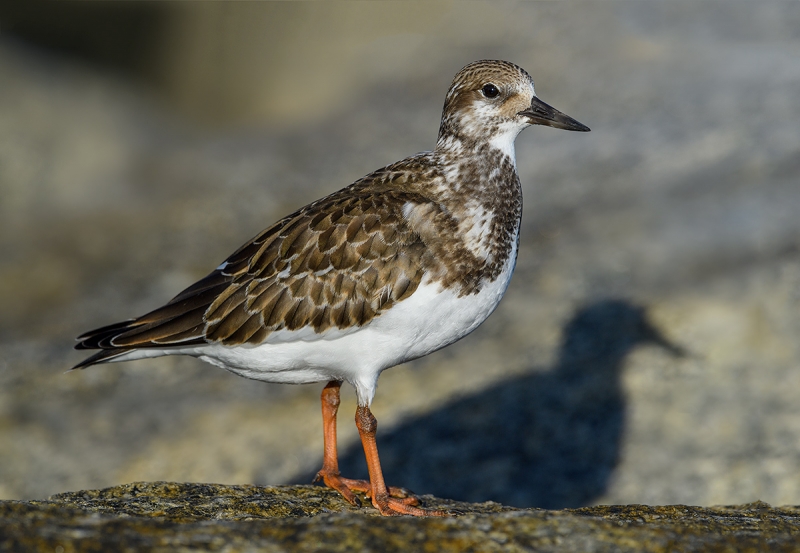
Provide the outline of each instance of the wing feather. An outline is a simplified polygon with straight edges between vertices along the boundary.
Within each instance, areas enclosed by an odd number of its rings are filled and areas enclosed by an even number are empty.
[[[424,204],[427,200],[419,194],[392,190],[372,191],[364,188],[360,193],[351,187],[307,206],[264,231],[236,251],[216,270],[178,294],[167,304],[137,319],[110,325],[82,335],[76,347],[125,351],[136,348],[184,347],[188,344],[220,343],[228,345],[263,343],[275,330],[295,330],[309,327],[320,334],[332,329],[366,324],[415,291],[426,270],[437,262],[430,247],[403,216],[403,207],[409,202]],[[97,357],[98,362],[115,357],[116,353]]]

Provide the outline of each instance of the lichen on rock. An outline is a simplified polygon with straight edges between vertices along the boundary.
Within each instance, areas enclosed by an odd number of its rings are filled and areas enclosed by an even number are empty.
[[[312,486],[278,486],[274,487],[156,482],[139,482],[104,489],[62,493],[40,501],[0,501],[0,551],[52,552],[141,551],[391,551],[613,551],[617,552],[716,551],[797,551],[800,540],[800,507],[775,508],[761,501],[745,505],[706,508],[685,506],[603,506],[557,511],[512,508],[491,502],[474,504],[424,496],[420,499],[425,507],[447,510],[454,514],[448,518],[381,517],[364,497],[364,507],[352,507],[333,490]]]

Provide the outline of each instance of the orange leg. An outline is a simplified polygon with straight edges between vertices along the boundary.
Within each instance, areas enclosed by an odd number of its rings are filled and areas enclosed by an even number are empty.
[[[447,516],[446,512],[435,510],[427,510],[417,507],[406,498],[393,497],[386,485],[382,472],[375,437],[377,429],[377,421],[367,406],[358,406],[355,419],[365,453],[370,479],[370,494],[374,507],[378,509],[382,515],[441,516]]]
[[[353,505],[361,505],[359,500],[352,491],[357,491],[372,495],[372,489],[369,481],[344,478],[339,473],[337,448],[336,419],[340,402],[340,392],[341,382],[331,381],[324,388],[321,395],[321,403],[323,419],[323,433],[324,447],[323,466],[316,476],[315,481],[322,479],[325,485],[340,492],[345,499]],[[410,505],[418,505],[418,500],[402,488],[391,487],[387,490],[391,497]]]
[[[316,476],[315,481],[322,479],[325,485],[340,492],[345,499],[353,505],[361,506],[357,497],[353,494],[352,489],[359,489],[353,486],[357,482],[350,482],[340,476],[338,464],[336,425],[336,420],[340,399],[340,392],[341,382],[331,381],[324,388],[321,395],[321,402],[323,421],[323,435],[324,447],[323,466]]]

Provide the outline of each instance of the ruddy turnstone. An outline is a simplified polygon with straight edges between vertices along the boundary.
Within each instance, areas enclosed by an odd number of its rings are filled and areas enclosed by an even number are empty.
[[[74,367],[178,354],[190,355],[250,379],[281,383],[328,382],[321,394],[324,443],[323,465],[317,476],[353,504],[359,503],[353,491],[365,492],[381,514],[441,515],[445,513],[420,508],[415,498],[385,484],[375,440],[377,421],[369,410],[381,371],[440,349],[471,333],[492,313],[506,290],[515,265],[522,211],[522,190],[516,170],[514,142],[520,130],[535,124],[576,131],[590,130],[536,97],[532,78],[521,67],[505,61],[478,61],[465,66],[455,77],[446,96],[437,143],[434,151],[421,153],[378,170],[278,221],[241,247],[211,273],[156,310],[142,316],[82,334],[75,348],[101,350]],[[336,439],[336,421],[341,383],[346,381],[356,388],[358,405],[355,418],[367,461],[369,481],[347,479],[339,475]]]

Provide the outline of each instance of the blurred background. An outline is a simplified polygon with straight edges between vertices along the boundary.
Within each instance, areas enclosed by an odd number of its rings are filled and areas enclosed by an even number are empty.
[[[458,68],[476,59],[501,57],[530,71],[540,97],[593,129],[588,135],[533,127],[517,139],[517,161],[526,197],[518,270],[498,311],[470,337],[432,356],[383,373],[374,405],[385,472],[390,483],[451,498],[556,508],[606,503],[721,504],[762,500],[775,504],[800,504],[800,8],[796,0],[502,2],[305,2],[215,3],[17,2],[0,6],[0,499],[41,498],[57,492],[146,480],[271,484],[308,482],[321,463],[320,385],[296,387],[251,382],[191,359],[173,358],[103,366],[65,374],[82,356],[71,349],[76,334],[154,309],[210,270],[247,239],[290,211],[393,161],[434,146],[445,91]],[[339,423],[343,472],[366,474],[352,418],[355,396],[347,389]]]

